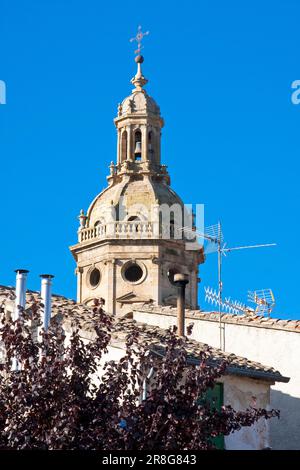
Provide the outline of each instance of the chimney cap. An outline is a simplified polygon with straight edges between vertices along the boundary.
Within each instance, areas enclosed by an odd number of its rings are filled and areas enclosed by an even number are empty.
[[[46,279],[50,279],[54,278],[54,275],[48,274],[41,274],[40,277]]]
[[[179,273],[178,273],[174,275],[174,283],[177,284],[188,284],[189,282],[189,278],[187,274]]]
[[[25,273],[23,274],[28,273],[29,273],[29,271],[25,269],[17,269],[13,272],[22,274]]]

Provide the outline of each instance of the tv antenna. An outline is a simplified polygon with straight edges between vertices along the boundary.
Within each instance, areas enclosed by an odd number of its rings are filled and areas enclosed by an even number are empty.
[[[239,250],[259,248],[267,247],[276,246],[276,243],[261,244],[251,245],[232,247],[227,247],[227,243],[224,240],[220,221],[219,223],[208,227],[204,229],[204,233],[199,232],[188,227],[183,227],[181,230],[185,232],[194,234],[201,238],[210,242],[210,248],[207,250],[207,253],[217,251],[218,255],[218,296],[219,318],[220,340],[220,349],[224,349],[224,342],[222,339],[222,324],[221,320],[222,314],[221,309],[223,300],[222,295],[223,288],[222,275],[222,256],[226,256],[230,252]],[[212,245],[214,249],[210,249]]]
[[[236,315],[242,313],[246,315],[263,315],[267,314],[268,317],[270,317],[271,312],[275,305],[275,298],[273,293],[271,289],[264,289],[251,292],[253,291],[248,291],[248,301],[253,302],[256,306],[255,308],[248,306],[243,303],[239,301],[234,300],[229,297],[225,297],[225,298],[221,303],[221,307],[228,313]],[[219,292],[209,287],[204,287],[205,295],[205,300],[213,305],[219,305]]]
[[[255,313],[259,315],[263,315],[267,314],[269,318],[271,313],[275,305],[275,298],[273,293],[271,289],[262,289],[264,290],[249,291],[248,294],[248,301],[252,302],[256,304]]]
[[[249,314],[254,314],[254,309],[246,306],[246,305],[239,301],[231,299],[230,297],[225,297],[221,302],[221,308],[225,310],[225,312],[236,315],[240,313]],[[205,295],[205,301],[214,305],[220,305],[219,292],[216,290],[209,287],[204,287]]]

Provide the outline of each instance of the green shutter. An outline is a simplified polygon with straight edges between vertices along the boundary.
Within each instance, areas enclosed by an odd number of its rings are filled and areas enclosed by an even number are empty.
[[[221,411],[221,407],[223,406],[223,383],[216,383],[214,388],[212,389],[208,389],[206,392],[205,396],[203,397],[204,401],[208,402],[211,406],[215,408],[216,410]],[[212,441],[216,448],[222,450],[224,449],[224,437],[222,434],[212,439]]]

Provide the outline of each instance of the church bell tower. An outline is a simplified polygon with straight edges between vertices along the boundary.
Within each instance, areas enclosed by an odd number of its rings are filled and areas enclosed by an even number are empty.
[[[176,287],[173,276],[177,273],[188,274],[189,280],[186,290],[186,304],[191,308],[197,308],[198,265],[204,261],[203,249],[189,249],[182,230],[186,220],[187,213],[181,199],[170,187],[170,179],[166,166],[161,164],[161,133],[164,123],[160,113],[160,108],[144,89],[147,81],[142,72],[143,57],[139,54],[135,59],[138,71],[131,81],[134,87],[131,94],[118,105],[118,113],[114,121],[117,131],[117,163],[111,162],[107,188],[95,197],[86,214],[82,210],[79,217],[78,243],[70,248],[77,265],[77,301],[89,304],[96,298],[105,300],[105,311],[115,315],[129,314],[136,303],[154,303],[160,305],[171,305],[176,303]]]

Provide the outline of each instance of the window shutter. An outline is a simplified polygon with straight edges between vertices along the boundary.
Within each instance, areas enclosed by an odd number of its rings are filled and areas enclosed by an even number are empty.
[[[208,402],[213,409],[214,407],[217,411],[221,411],[221,407],[223,406],[223,383],[216,383],[214,388],[212,389],[208,389],[206,392],[205,396],[203,397],[203,401]],[[212,439],[212,442],[216,448],[220,450],[224,450],[224,437],[221,433],[220,435]]]

